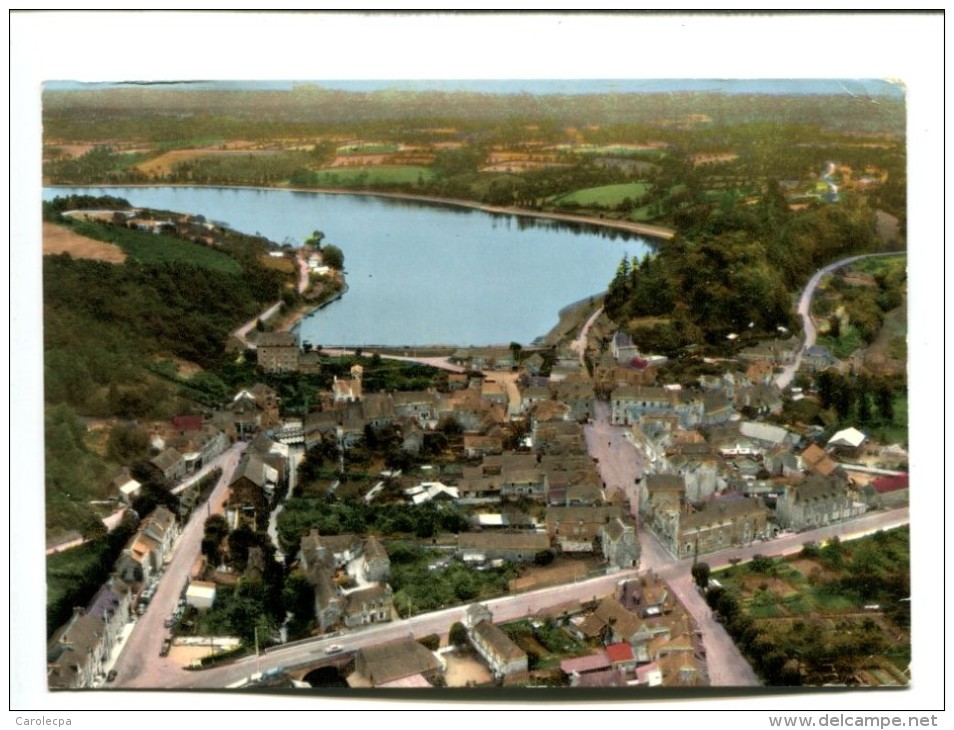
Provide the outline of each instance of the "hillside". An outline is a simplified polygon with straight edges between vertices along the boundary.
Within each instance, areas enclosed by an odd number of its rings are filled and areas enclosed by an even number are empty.
[[[74,243],[63,252],[43,256],[43,305],[47,467],[46,488],[48,539],[96,522],[96,513],[89,501],[104,497],[109,481],[121,465],[145,454],[145,443],[129,438],[132,425],[168,419],[176,414],[197,412],[196,391],[220,395],[227,387],[214,373],[228,362],[224,348],[230,331],[279,298],[287,275],[263,267],[255,257],[244,254],[241,246],[228,247],[228,237],[242,237],[234,232],[222,233],[214,248],[168,234],[143,233],[107,224],[65,219],[56,210],[61,204],[48,205],[45,232]],[[127,253],[124,261],[107,262],[101,256],[81,258],[75,247],[77,240],[90,249],[95,239],[115,241],[111,248]],[[179,364],[193,375],[187,392],[159,366],[164,361]]]

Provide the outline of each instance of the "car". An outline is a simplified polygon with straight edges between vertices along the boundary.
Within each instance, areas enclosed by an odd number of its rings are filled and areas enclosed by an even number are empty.
[[[106,681],[107,683],[112,682],[114,681],[117,675],[117,671],[114,669],[109,671],[106,677]]]
[[[340,653],[345,650],[341,645],[337,644],[333,644],[325,648],[325,654],[330,655]]]
[[[172,642],[171,638],[166,638],[163,642],[162,646],[159,653],[160,657],[166,657],[169,653],[171,646]]]
[[[175,622],[175,618],[174,617],[170,617],[164,620],[164,627],[167,628],[171,628]]]

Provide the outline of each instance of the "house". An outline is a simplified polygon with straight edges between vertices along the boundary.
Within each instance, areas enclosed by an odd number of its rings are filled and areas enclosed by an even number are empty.
[[[659,666],[655,661],[650,663],[636,667],[636,674],[637,684],[641,686],[656,687],[662,685],[662,672]]]
[[[679,514],[673,531],[665,536],[669,539],[663,541],[672,554],[680,558],[687,558],[716,551],[730,547],[749,544],[766,534],[768,511],[759,499],[740,498],[713,500],[706,502],[701,510],[691,511],[685,515]]]
[[[392,617],[393,605],[393,593],[391,587],[386,583],[377,583],[367,587],[344,593],[344,601],[343,622],[349,628],[390,621]]]
[[[142,484],[133,478],[127,468],[123,468],[120,473],[111,482],[111,491],[118,494],[120,499],[127,504],[131,504],[141,493]]]
[[[509,397],[505,385],[485,377],[481,385],[481,398],[486,401],[505,407],[507,407],[509,402]]]
[[[614,359],[619,363],[628,363],[632,360],[641,357],[638,348],[634,343],[630,335],[621,331],[617,331],[613,336],[611,342],[611,351]]]
[[[337,376],[334,376],[332,387],[332,392],[334,403],[350,403],[360,401],[363,394],[363,387],[362,382],[363,374],[363,370],[362,366],[356,364],[350,370],[351,376],[351,380],[339,380]]]
[[[520,413],[528,413],[535,404],[548,402],[552,400],[551,390],[545,386],[531,386],[520,389]]]
[[[362,571],[365,579],[369,582],[385,582],[389,579],[390,563],[388,555],[384,547],[376,537],[370,536],[364,541]]]
[[[626,642],[608,644],[605,648],[606,654],[612,665],[616,669],[626,673],[632,672],[636,668],[637,662],[631,643]]]
[[[47,675],[48,687],[52,690],[80,689],[93,687],[96,679],[104,674],[104,666],[109,654],[104,636],[104,627],[101,619],[88,615],[82,608],[77,608],[69,622],[58,630],[53,636],[47,646]]]
[[[103,678],[105,667],[129,619],[132,591],[115,573],[97,592],[87,609],[77,608],[68,622],[54,633],[47,645],[47,669],[48,687],[52,690],[81,689],[93,687],[95,682]]]
[[[656,387],[643,387],[625,386],[614,390],[611,396],[612,420],[613,425],[627,425],[638,423],[643,416],[650,414],[676,414],[681,428],[691,428],[701,423],[704,415],[704,401],[692,392]]]
[[[702,395],[703,407],[703,414],[699,426],[710,426],[723,424],[729,422],[735,414],[735,412],[732,401],[722,392],[709,392]]]
[[[757,421],[742,421],[739,426],[740,435],[752,441],[758,446],[761,453],[773,448],[781,446],[791,447],[798,438],[784,428],[768,423]]]
[[[221,429],[231,433],[238,439],[247,440],[262,430],[280,424],[278,397],[277,392],[262,383],[249,388],[240,390],[222,412],[217,412],[213,418],[213,423]]]
[[[174,541],[178,535],[178,527],[175,515],[164,506],[160,506],[148,515],[127,543],[116,564],[117,575],[119,579],[127,583],[146,583],[152,575],[160,570],[171,554]]]
[[[549,506],[546,511],[546,519],[547,533],[554,545],[559,547],[563,552],[593,552],[601,538],[603,528],[625,514],[623,508],[617,505],[609,506]]]
[[[779,446],[770,450],[763,455],[763,466],[770,476],[779,476],[790,477],[801,473],[801,467],[798,456],[789,449],[783,446]]]
[[[186,473],[186,463],[181,453],[174,448],[167,448],[149,462],[152,470],[160,481],[166,484],[171,484],[185,477]]]
[[[233,478],[229,486],[229,493],[226,510],[234,530],[239,524],[248,523],[254,526],[266,522],[270,511],[270,500],[278,480],[278,471],[266,464],[259,454],[247,451],[243,456],[233,474]]]
[[[468,636],[470,643],[487,664],[497,679],[501,679],[528,672],[528,655],[518,646],[499,628],[487,619],[482,619],[468,628]]]
[[[746,409],[759,415],[774,414],[780,413],[784,404],[781,391],[772,384],[759,384],[749,385],[743,384],[736,389],[733,398],[735,409]]]
[[[431,651],[415,640],[408,638],[384,644],[380,644],[362,648],[358,652],[355,659],[355,684],[349,676],[349,685],[378,687],[420,674],[432,685],[441,685],[443,678],[443,669],[441,661]]]
[[[533,560],[536,555],[550,547],[550,541],[547,534],[534,531],[517,531],[508,533],[493,532],[489,533],[459,533],[458,538],[458,552],[465,562],[480,562],[501,559],[517,562],[528,562]]]
[[[686,500],[693,502],[705,500],[725,487],[725,460],[719,455],[714,453],[708,444],[685,443],[676,445],[666,450],[660,460],[659,469],[664,472],[682,477]]]
[[[897,474],[896,475],[880,476],[872,480],[862,491],[866,502],[870,508],[889,508],[907,505],[909,501],[909,474]]]
[[[776,503],[776,520],[783,529],[799,530],[819,527],[860,516],[866,511],[867,507],[863,502],[857,501],[844,483],[836,478],[814,474],[807,477],[798,484],[787,487]]]
[[[838,361],[827,347],[818,345],[814,345],[807,348],[803,353],[800,365],[801,368],[814,372],[819,372],[833,366],[837,365]]]
[[[299,365],[299,347],[297,336],[292,332],[259,332],[255,338],[258,366],[264,371],[270,373],[297,372]]]
[[[405,391],[393,393],[390,397],[395,418],[413,420],[421,429],[432,429],[437,425],[439,415],[440,398],[438,394],[430,391]]]
[[[665,504],[678,506],[686,497],[686,486],[684,477],[679,474],[649,474],[643,478],[641,485],[639,507],[641,512],[645,513]]]
[[[593,383],[574,374],[554,384],[554,395],[555,399],[569,407],[569,417],[573,420],[582,422],[591,418],[594,410],[595,394]]]
[[[628,518],[617,517],[603,526],[600,532],[600,542],[603,555],[612,567],[620,569],[638,567],[640,552],[640,547],[634,526]]]
[[[812,444],[801,453],[801,460],[804,466],[804,470],[823,477],[836,477],[845,478],[845,473],[841,466],[830,457],[828,453],[815,444]]]
[[[498,455],[503,453],[503,438],[499,435],[485,435],[469,433],[463,434],[463,446],[464,456],[471,459],[478,458],[488,455]]]

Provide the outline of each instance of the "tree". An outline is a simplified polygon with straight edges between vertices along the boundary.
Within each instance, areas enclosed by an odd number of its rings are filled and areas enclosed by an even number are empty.
[[[321,230],[316,230],[303,242],[307,245],[313,246],[317,249],[320,249],[322,240],[325,238],[325,234]]]
[[[128,463],[147,455],[149,447],[149,435],[145,428],[134,422],[128,423],[117,423],[110,431],[107,447],[107,454],[111,460],[121,463]]]
[[[467,630],[461,622],[454,622],[451,626],[449,632],[449,642],[453,645],[459,648],[465,648],[469,643]]]
[[[333,269],[340,271],[344,269],[344,255],[341,249],[336,246],[329,244],[322,249],[322,257],[323,263]]]
[[[437,633],[427,635],[418,639],[418,642],[431,651],[437,651],[440,647],[440,637]]]
[[[81,533],[84,539],[90,541],[100,539],[106,536],[108,532],[106,527],[101,520],[95,517],[91,517],[84,522]]]
[[[701,589],[706,589],[708,585],[709,577],[711,570],[707,562],[698,562],[691,567],[691,574],[697,585]]]

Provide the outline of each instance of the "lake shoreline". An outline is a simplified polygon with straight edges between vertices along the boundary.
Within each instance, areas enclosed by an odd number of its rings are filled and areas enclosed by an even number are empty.
[[[357,191],[339,188],[300,188],[265,186],[170,184],[141,183],[133,185],[112,184],[83,186],[71,185],[47,186],[55,196],[56,189],[98,189],[102,191],[128,189],[130,197],[134,195],[133,190],[190,190],[263,192],[284,191],[309,195],[322,195],[374,197],[446,208],[464,208],[489,214],[555,220],[589,229],[590,234],[600,230],[614,229],[640,236],[651,234],[674,235],[671,230],[623,221],[618,221],[575,215],[534,211],[518,208],[487,205],[474,201],[397,193],[369,191]],[[582,297],[573,297],[570,303],[565,300],[549,311],[556,315],[556,322],[549,327],[543,327],[523,342],[524,346],[555,345],[568,335],[567,326],[575,316],[566,316],[570,310],[578,310],[582,304],[600,299],[605,292],[594,287],[593,293]],[[346,284],[344,290],[325,300],[300,301],[295,307],[271,319],[270,329],[302,333],[303,323],[333,302],[341,299],[349,288]],[[373,349],[393,347],[397,349],[431,347],[485,347],[508,346],[510,339],[496,343],[489,340],[478,345],[472,340],[449,346],[453,339],[449,338],[438,345],[419,343],[400,346],[368,343],[362,346]],[[174,205],[153,202],[139,207],[178,210]],[[641,241],[644,246],[653,247],[654,241]]]
[[[280,186],[231,185],[206,185],[186,183],[84,184],[73,183],[69,184],[43,184],[48,188],[75,188],[79,187],[96,188],[195,188],[276,191],[339,195],[358,195],[468,208],[494,214],[553,220],[624,231],[658,240],[671,240],[677,232],[669,227],[634,222],[547,211],[538,211],[512,206],[496,206],[470,200],[382,191],[355,190],[344,188],[307,188]]]

